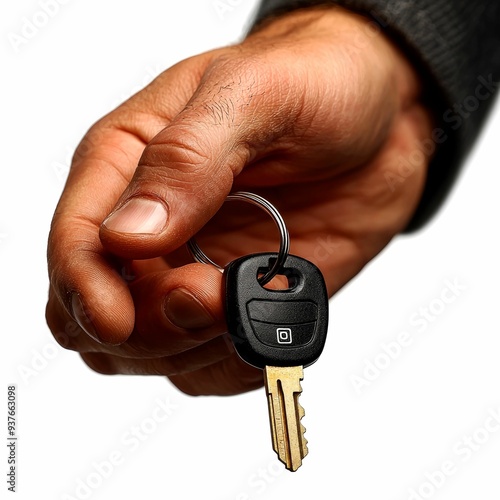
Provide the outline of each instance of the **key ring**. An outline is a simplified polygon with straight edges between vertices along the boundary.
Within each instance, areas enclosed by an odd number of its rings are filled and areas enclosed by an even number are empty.
[[[276,208],[267,200],[256,194],[248,192],[239,191],[229,194],[225,201],[243,201],[248,202],[263,209],[272,217],[278,228],[280,235],[280,246],[277,259],[268,271],[262,276],[258,280],[262,287],[275,277],[283,266],[289,254],[290,242],[290,237],[283,218]],[[187,242],[187,246],[191,254],[196,261],[201,263],[213,265],[223,273],[224,269],[213,261],[201,250],[194,237]]]

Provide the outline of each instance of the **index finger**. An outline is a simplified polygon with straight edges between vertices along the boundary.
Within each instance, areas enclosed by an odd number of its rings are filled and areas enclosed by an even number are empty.
[[[65,308],[78,322],[87,333],[98,340],[114,343],[119,343],[126,339],[132,330],[134,323],[133,301],[127,287],[110,255],[103,248],[99,239],[99,227],[107,212],[126,186],[145,144],[138,138],[122,130],[96,125],[89,132],[80,145],[72,165],[64,191],[57,206],[52,223],[48,243],[48,264],[49,278],[55,293]]]
[[[99,236],[99,230],[103,221],[115,205],[132,178],[145,147],[172,119],[185,105],[196,88],[198,79],[211,56],[207,54],[203,57],[195,57],[181,62],[163,73],[146,88],[100,121],[91,128],[77,149],[65,187],[55,212],[50,231],[48,245],[48,266],[50,282],[55,293],[69,314],[73,316],[87,333],[97,340],[114,344],[123,343],[131,333],[134,325],[134,314],[133,301],[126,284],[120,274],[120,262],[103,248]]]

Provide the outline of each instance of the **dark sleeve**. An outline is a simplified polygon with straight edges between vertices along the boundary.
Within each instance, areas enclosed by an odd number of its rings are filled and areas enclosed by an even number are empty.
[[[423,79],[426,92],[425,98],[435,111],[437,121],[433,136],[436,147],[436,153],[430,165],[425,190],[419,206],[406,230],[407,232],[418,229],[436,212],[448,193],[490,110],[493,106],[500,81],[500,0],[295,0],[263,0],[257,14],[256,23],[284,12],[314,5],[336,4],[370,17],[386,33],[391,36],[417,67]]]

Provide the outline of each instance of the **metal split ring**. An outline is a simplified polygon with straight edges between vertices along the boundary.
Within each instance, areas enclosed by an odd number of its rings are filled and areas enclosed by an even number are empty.
[[[263,209],[268,213],[277,225],[280,235],[280,244],[278,256],[269,270],[263,275],[258,280],[261,286],[263,286],[273,279],[279,272],[282,268],[289,254],[290,242],[289,234],[284,221],[281,215],[273,205],[265,199],[258,195],[248,192],[239,191],[229,194],[225,201],[243,201],[248,202]],[[187,242],[187,246],[194,259],[198,262],[213,265],[222,272],[224,269],[209,258],[201,249],[198,245],[194,237]]]

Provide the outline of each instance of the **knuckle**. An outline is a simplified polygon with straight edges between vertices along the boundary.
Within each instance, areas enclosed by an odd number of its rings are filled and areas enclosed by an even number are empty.
[[[183,190],[191,192],[206,185],[208,177],[212,169],[210,168],[217,159],[210,156],[211,149],[208,136],[202,137],[193,133],[188,124],[183,123],[172,126],[167,129],[153,142],[146,147],[139,163],[139,167],[135,173],[133,181],[136,185],[144,186],[151,185],[155,186],[163,185],[170,189]]]
[[[148,144],[143,153],[139,164],[142,166],[163,167],[175,164],[176,169],[190,171],[203,170],[210,160],[208,153],[207,141],[202,138],[200,134],[193,133],[189,124],[180,123],[171,126],[166,129],[154,140]]]

